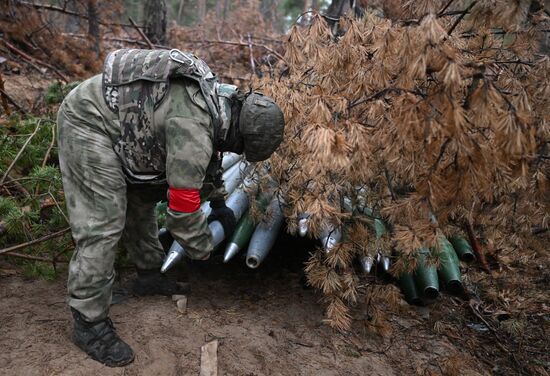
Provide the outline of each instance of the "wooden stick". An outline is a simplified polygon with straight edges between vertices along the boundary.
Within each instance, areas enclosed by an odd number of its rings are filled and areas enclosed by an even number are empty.
[[[24,144],[21,148],[18,153],[5,172],[1,180],[0,181],[0,186],[3,185],[5,180],[7,176],[11,170],[15,165],[17,161],[20,157],[25,149],[28,145],[34,136],[35,136],[39,129],[41,124],[41,121],[39,120],[35,129],[33,133],[29,136]]]
[[[2,76],[0,73],[0,87],[1,93],[0,93],[2,105],[4,109],[5,112],[8,116],[11,115],[11,111],[8,105],[7,95],[5,94],[4,87],[4,82],[2,78]]]
[[[3,87],[0,87],[0,94],[1,94],[3,98],[5,98],[15,107],[22,113],[25,115],[28,115],[28,112],[12,98],[6,93]]]
[[[52,137],[51,142],[48,148],[44,158],[42,162],[41,167],[44,168],[48,160],[52,149],[55,143],[56,129],[56,125],[54,122],[52,125]]]
[[[20,56],[24,59],[30,62],[35,62],[35,63],[44,67],[48,69],[50,69],[62,79],[65,83],[69,82],[68,78],[59,71],[56,68],[49,64],[43,62],[37,59],[32,57],[24,52],[20,50],[10,43],[4,39],[0,39],[8,48],[9,49]]]
[[[8,184],[13,185],[14,189],[18,191],[27,197],[30,197],[30,193],[16,180],[11,177],[12,176],[7,175],[6,178],[6,184],[3,185],[4,188],[9,190],[7,186]]]
[[[455,0],[449,0],[445,6],[438,12],[438,17],[442,17],[441,16]]]
[[[109,37],[103,37],[102,40],[105,41],[114,41],[134,44],[143,45],[147,46],[147,43],[141,40],[127,38]],[[67,33],[62,33],[62,35],[73,38],[78,39],[87,39],[87,36],[83,34]],[[156,49],[171,49],[171,47],[165,45],[157,44],[153,44],[153,45]]]
[[[254,59],[252,42],[251,39],[250,34],[248,34],[248,40],[249,56],[252,73],[254,76],[256,73],[256,69]]]
[[[470,4],[460,15],[455,21],[448,31],[447,34],[447,35],[451,35],[451,34],[457,26],[462,20],[465,16],[473,7],[477,2],[479,0],[475,0],[470,3]]]
[[[17,245],[16,245],[0,250],[0,255],[15,251],[21,249],[34,245],[38,244],[45,241],[61,236],[70,231],[70,227],[69,227],[51,234],[43,236],[43,237],[30,241]]]
[[[150,49],[154,49],[154,46],[149,39],[138,26],[131,17],[128,17],[128,18],[132,25],[138,32],[142,38],[147,44],[149,48]]]
[[[201,43],[224,44],[240,46],[248,47],[249,45],[248,43],[232,41],[218,40],[191,40],[185,42],[192,43]],[[285,58],[277,52],[272,49],[269,47],[262,44],[252,43],[251,44],[252,46],[259,47],[264,49],[268,51],[283,61],[286,62]]]
[[[28,255],[19,253],[10,252],[3,254],[6,256],[21,258],[30,260],[39,261],[45,262],[52,263],[53,259],[46,258],[37,256]]]
[[[81,14],[77,12],[72,11],[53,5],[46,4],[32,3],[25,1],[20,1],[21,4],[33,7],[37,9],[42,9],[61,13],[80,18],[88,20],[90,18],[85,14]],[[99,20],[99,24],[106,26],[116,26],[129,27],[133,25],[121,23],[111,23]]]
[[[475,235],[472,223],[470,220],[466,220],[466,231],[473,250],[482,267],[485,271],[490,272],[490,269],[478,239]]]
[[[54,202],[55,206],[56,206],[60,213],[64,218],[67,224],[70,224],[70,222],[68,218],[62,209],[60,205],[54,195],[49,191],[48,192],[48,193],[51,198]]]

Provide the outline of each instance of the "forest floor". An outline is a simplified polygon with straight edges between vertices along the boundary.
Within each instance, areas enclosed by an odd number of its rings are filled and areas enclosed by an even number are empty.
[[[324,307],[319,293],[305,286],[303,266],[313,248],[309,243],[281,235],[271,255],[257,270],[249,270],[242,259],[223,264],[220,252],[206,262],[188,263],[181,271],[191,286],[186,314],[179,313],[174,302],[166,297],[130,298],[111,308],[111,317],[121,337],[131,345],[136,354],[135,362],[123,368],[108,368],[92,360],[71,342],[72,317],[65,303],[66,269],[61,268],[53,281],[39,278],[11,260],[0,259],[0,375],[198,375],[200,368],[200,347],[211,340],[218,339],[218,366],[220,375],[499,375],[533,374],[548,375],[550,371],[550,274],[549,261],[545,254],[525,256],[522,263],[495,261],[492,275],[482,272],[475,266],[464,269],[469,295],[460,297],[443,294],[437,301],[426,307],[411,306],[399,298],[396,307],[386,307],[383,302],[372,302],[372,293],[378,288],[392,289],[383,278],[367,276],[361,300],[353,310],[354,323],[351,332],[339,333],[324,324]],[[28,112],[42,106],[44,91],[50,81],[34,74],[6,76],[6,89]],[[124,268],[118,275],[117,287],[126,286],[134,275],[132,268]],[[374,320],[373,305],[377,306],[381,321]]]
[[[185,279],[191,284],[186,315],[179,313],[174,302],[166,297],[129,298],[111,307],[111,317],[121,337],[131,345],[136,354],[135,362],[123,368],[108,368],[92,360],[71,342],[71,317],[65,302],[65,270],[53,281],[29,279],[10,264],[0,264],[0,375],[198,375],[200,370],[200,347],[211,340],[218,339],[218,366],[220,375],[458,375],[520,374],[520,370],[505,346],[499,343],[483,325],[464,314],[457,297],[443,296],[438,303],[427,307],[412,307],[401,301],[402,314],[388,314],[386,319],[391,329],[384,337],[364,329],[361,304],[356,308],[354,330],[348,333],[339,333],[323,324],[323,307],[316,292],[304,286],[303,263],[308,257],[308,244],[293,242],[291,247],[288,237],[283,236],[268,259],[256,270],[247,269],[242,259],[223,264],[219,253],[208,261],[188,263],[183,269]],[[134,275],[130,269],[124,269],[120,274],[116,286],[126,286]],[[460,327],[458,322],[464,319],[473,321]]]

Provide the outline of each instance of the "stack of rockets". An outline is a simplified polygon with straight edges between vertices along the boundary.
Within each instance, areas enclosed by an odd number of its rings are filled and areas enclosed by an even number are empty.
[[[265,258],[274,244],[283,223],[282,202],[276,197],[271,198],[265,209],[269,215],[266,221],[255,223],[249,211],[249,201],[248,192],[256,189],[256,182],[251,178],[242,179],[249,164],[242,160],[242,156],[228,152],[222,159],[223,177],[225,189],[228,194],[226,205],[232,209],[238,222],[232,236],[228,241],[224,256],[224,262],[228,262],[248,244],[246,263],[249,268],[257,268]],[[184,248],[173,240],[161,269],[163,273],[179,262],[185,254]],[[213,221],[209,225],[213,238],[214,248],[225,240],[225,234],[220,221]],[[207,217],[210,213],[211,209],[208,201],[201,205],[201,209]],[[161,229],[160,234],[164,233],[166,229]]]
[[[250,214],[248,192],[257,191],[257,183],[250,177],[243,179],[249,166],[239,154],[225,153],[222,162],[224,186],[228,194],[226,205],[232,209],[238,222],[232,237],[228,239],[223,261],[227,263],[248,245],[245,264],[250,268],[257,268],[267,256],[274,244],[284,220],[281,198],[275,195],[263,197],[262,203],[258,201],[259,206],[268,214],[264,220],[257,223]],[[459,259],[465,262],[471,262],[476,258],[467,240],[457,234],[448,239],[443,236],[439,239],[440,249],[432,250],[425,248],[418,250],[415,270],[411,273],[404,273],[398,277],[398,281],[407,301],[411,304],[420,304],[438,297],[441,283],[446,290],[452,293],[460,293],[463,289],[459,263]],[[354,207],[349,199],[344,199],[344,209],[358,213],[370,219],[371,227],[379,240],[387,230],[383,221],[375,216],[371,209],[367,207],[363,194],[360,190]],[[365,255],[359,260],[361,267],[367,275],[375,268],[388,275],[391,264],[391,258],[379,251],[375,257]],[[325,253],[330,253],[342,240],[342,229],[335,226],[326,225],[318,238]],[[176,264],[183,258],[186,250],[173,240],[160,272],[165,272]],[[213,221],[209,225],[213,238],[214,248],[225,240],[224,229],[219,221]],[[308,234],[309,215],[305,213],[298,217],[298,234],[303,237]],[[430,252],[436,252],[439,259],[439,266],[431,265],[426,261]],[[200,206],[207,217],[210,213],[209,201]],[[159,234],[166,233],[166,229],[161,229]]]

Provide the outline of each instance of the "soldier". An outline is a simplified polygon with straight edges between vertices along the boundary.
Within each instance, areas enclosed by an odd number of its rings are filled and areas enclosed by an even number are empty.
[[[193,55],[176,50],[148,50],[126,49],[111,52],[106,59],[103,74],[84,81],[65,98],[58,112],[58,135],[59,159],[71,228],[76,247],[69,266],[68,287],[68,302],[74,318],[73,342],[94,359],[108,366],[124,366],[134,359],[132,348],[118,337],[108,316],[114,278],[114,265],[117,243],[121,239],[137,269],[133,290],[136,295],[171,295],[177,291],[177,283],[159,272],[165,254],[158,239],[155,204],[169,194],[166,227],[175,240],[185,247],[189,259],[206,260],[213,248],[208,222],[219,219],[226,234],[231,234],[235,225],[234,213],[225,205],[219,154],[226,151],[243,154],[250,163],[267,159],[282,141],[284,124],[283,114],[273,100],[259,93],[243,93],[231,85],[219,84],[207,65]],[[206,218],[200,209],[201,196],[210,200],[212,215]]]

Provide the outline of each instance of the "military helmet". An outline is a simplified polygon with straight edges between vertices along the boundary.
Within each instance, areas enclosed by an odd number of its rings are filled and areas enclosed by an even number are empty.
[[[274,152],[283,140],[284,124],[284,117],[282,112],[278,105],[269,97],[257,92],[253,92],[247,96],[243,103],[239,118],[239,128],[244,144],[244,151],[246,159],[251,162],[256,162],[265,160]]]

